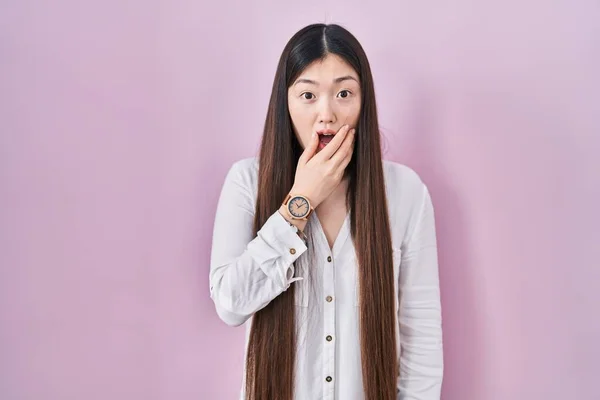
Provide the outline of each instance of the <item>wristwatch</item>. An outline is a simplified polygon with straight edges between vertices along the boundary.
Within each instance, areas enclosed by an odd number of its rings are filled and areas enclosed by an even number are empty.
[[[311,215],[314,210],[311,205],[309,199],[305,196],[299,194],[291,195],[293,194],[288,194],[283,202],[283,204],[288,212],[290,218],[297,220],[302,220],[307,221],[309,216]]]

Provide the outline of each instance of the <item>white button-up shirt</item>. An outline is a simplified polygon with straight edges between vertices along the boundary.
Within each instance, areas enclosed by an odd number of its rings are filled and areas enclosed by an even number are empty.
[[[309,218],[304,232],[309,236],[308,248],[279,211],[274,212],[254,237],[253,228],[257,191],[258,157],[237,160],[228,172],[218,203],[214,225],[210,272],[210,294],[220,318],[228,325],[237,326],[246,323],[246,345],[249,337],[252,315],[292,285],[296,285],[295,304],[298,335],[295,376],[295,400],[356,400],[364,398],[362,381],[359,333],[359,297],[356,255],[350,233],[350,213],[346,218],[331,250],[315,211]],[[441,312],[436,239],[433,207],[428,189],[416,172],[404,165],[389,161],[383,161],[392,235],[397,319],[399,326],[396,335],[400,373],[397,383],[398,400],[439,400],[443,373]],[[244,398],[243,383],[240,397]]]

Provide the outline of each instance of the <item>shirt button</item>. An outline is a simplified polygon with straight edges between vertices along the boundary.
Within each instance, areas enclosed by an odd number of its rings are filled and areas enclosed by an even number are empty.
[[[327,382],[331,382],[332,381],[332,377],[331,376],[327,376],[326,379]]]
[[[330,335],[329,334],[326,338],[327,341],[330,342],[332,341],[332,336]]]
[[[333,300],[332,296],[327,296],[326,299],[327,302],[331,302]]]
[[[327,259],[328,262],[331,262],[332,260],[331,256],[328,256]]]
[[[296,250],[293,248],[292,248],[289,250],[292,255],[296,253]]]

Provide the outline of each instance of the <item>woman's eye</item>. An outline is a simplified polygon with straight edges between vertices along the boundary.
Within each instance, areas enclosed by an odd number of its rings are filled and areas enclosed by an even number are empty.
[[[313,94],[310,92],[305,92],[301,94],[301,97],[305,100],[310,100],[314,99],[314,94]],[[343,90],[339,92],[341,98],[346,98],[352,93],[348,90]],[[342,93],[346,95],[341,95]]]

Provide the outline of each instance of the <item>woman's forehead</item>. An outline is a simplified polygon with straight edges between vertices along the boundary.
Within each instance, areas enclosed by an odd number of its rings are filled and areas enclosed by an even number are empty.
[[[358,75],[351,66],[338,56],[330,55],[324,60],[317,60],[305,68],[296,80],[293,85],[300,84],[306,84],[318,86],[321,85],[334,85],[343,82],[352,81],[359,82],[359,78]]]

